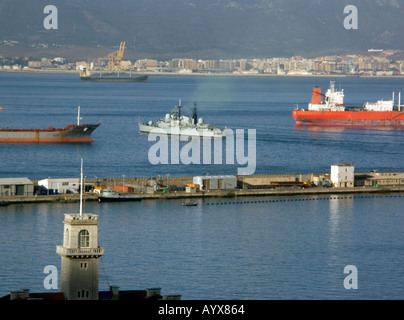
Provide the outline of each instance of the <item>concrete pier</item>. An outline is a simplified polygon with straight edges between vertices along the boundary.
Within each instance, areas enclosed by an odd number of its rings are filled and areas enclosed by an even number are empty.
[[[315,196],[332,195],[355,194],[369,194],[404,193],[404,186],[394,186],[389,187],[364,187],[342,188],[328,188],[320,187],[306,188],[274,189],[244,190],[240,189],[232,190],[220,190],[191,193],[187,193],[184,191],[178,191],[163,193],[162,192],[150,194],[144,193],[136,194],[141,196],[143,200],[158,200],[181,199],[201,199],[220,198],[255,197],[272,196],[272,197],[295,196]],[[8,204],[39,203],[66,203],[79,202],[80,198],[79,194],[72,194],[68,195],[57,195],[5,197],[0,198],[0,203],[4,202]],[[98,201],[98,196],[95,194],[85,194],[84,201]]]
[[[106,188],[113,188],[117,186],[123,186],[132,193],[140,196],[144,199],[187,199],[222,198],[252,196],[303,196],[378,193],[393,193],[404,192],[404,172],[369,172],[367,173],[355,173],[355,183],[353,187],[338,188],[328,184],[330,174],[300,174],[266,175],[237,176],[237,187],[229,190],[197,190],[193,192],[186,192],[185,186],[193,183],[193,176],[174,177],[167,175],[163,175],[155,177],[129,177],[86,179],[85,184],[93,187]],[[80,198],[79,193],[73,194],[38,195],[28,196],[6,196],[0,197],[0,207],[11,204],[30,203],[63,203],[78,202]],[[93,192],[87,192],[84,197],[84,201],[98,201],[98,195]],[[36,186],[38,181],[33,181]],[[321,182],[316,184],[313,182]]]

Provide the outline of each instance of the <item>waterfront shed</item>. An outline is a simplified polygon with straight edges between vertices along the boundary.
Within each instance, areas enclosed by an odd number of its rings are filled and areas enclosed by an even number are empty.
[[[375,172],[377,173],[371,173],[367,178],[368,185],[377,187],[382,186],[399,186],[404,185],[404,173],[396,172],[389,172],[381,173]]]
[[[79,178],[46,178],[48,179],[39,180],[38,183],[39,186],[42,186],[52,193],[57,193],[61,194],[70,193],[78,193],[80,187]]]
[[[232,175],[220,175],[210,176],[206,175],[208,176],[199,176],[193,177],[193,184],[198,185],[200,190],[204,191],[209,190],[228,190],[235,189],[237,186],[237,177]]]
[[[22,178],[0,178],[0,195],[1,197],[14,196],[33,196],[34,188],[34,184],[32,181],[25,177],[20,177]]]

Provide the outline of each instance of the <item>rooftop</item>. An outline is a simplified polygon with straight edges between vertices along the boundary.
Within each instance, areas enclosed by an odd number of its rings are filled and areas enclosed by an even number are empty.
[[[16,178],[0,178],[0,185],[21,184],[33,184],[33,182],[27,178],[25,177],[18,177]]]
[[[69,213],[70,214],[65,214],[65,216],[64,223],[75,224],[98,224],[98,215],[93,214],[89,213],[83,213],[81,216],[79,213],[75,214]]]

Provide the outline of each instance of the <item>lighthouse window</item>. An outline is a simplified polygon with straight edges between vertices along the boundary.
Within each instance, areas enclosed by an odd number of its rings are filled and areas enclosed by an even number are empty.
[[[86,230],[81,230],[79,233],[79,247],[89,247],[90,240],[90,236],[88,231]]]

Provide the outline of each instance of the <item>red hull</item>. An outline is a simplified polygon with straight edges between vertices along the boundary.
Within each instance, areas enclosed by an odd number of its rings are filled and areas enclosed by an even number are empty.
[[[317,111],[297,110],[293,110],[292,113],[294,119],[297,125],[335,126],[364,127],[395,127],[404,128],[404,111]]]
[[[17,143],[89,143],[93,142],[93,138],[52,138],[48,139],[44,138],[38,139],[40,140],[33,138],[0,138],[0,143],[12,143],[10,144]]]

